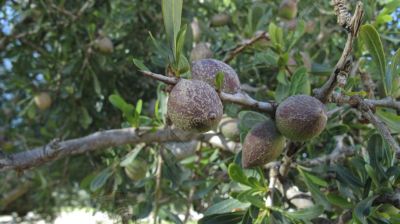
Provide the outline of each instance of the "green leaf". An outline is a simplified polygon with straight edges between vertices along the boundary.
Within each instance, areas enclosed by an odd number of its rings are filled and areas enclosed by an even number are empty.
[[[232,180],[237,182],[248,186],[252,186],[248,180],[247,176],[245,175],[243,171],[240,167],[240,166],[234,163],[231,163],[228,168],[228,173],[230,177]]]
[[[138,115],[140,115],[142,111],[142,108],[143,102],[140,98],[136,104],[136,109],[135,110]]]
[[[340,195],[335,194],[331,193],[330,193],[326,195],[327,200],[332,204],[339,207],[344,209],[348,209],[353,208],[353,204],[349,202],[344,198]]]
[[[236,209],[244,209],[250,206],[250,204],[241,202],[235,199],[228,199],[224,200],[214,204],[205,211],[204,214],[205,216],[209,216],[215,214],[221,214],[231,212]]]
[[[259,208],[263,209],[267,208],[266,207],[265,203],[260,196],[250,195],[251,194],[246,194],[245,196],[244,194],[243,200],[249,202],[253,205]]]
[[[244,214],[244,212],[236,212],[232,213],[216,214],[213,215],[207,216],[206,216],[199,220],[198,223],[199,224],[235,224],[239,223],[242,219]]]
[[[393,112],[386,110],[382,109],[378,109],[376,112],[376,113],[381,120],[388,126],[392,133],[400,133],[400,116],[398,115],[393,111]]]
[[[149,68],[147,68],[144,64],[142,60],[137,59],[133,58],[133,62],[137,68],[138,67],[141,71],[150,71]]]
[[[183,50],[185,40],[186,36],[187,26],[186,24],[180,28],[177,39],[176,50],[176,58],[179,59],[177,64],[179,64],[180,59],[181,57],[181,53]]]
[[[95,191],[96,191],[102,187],[104,186],[108,179],[113,173],[113,172],[110,168],[106,168],[99,173],[98,174],[92,181],[90,185],[90,190],[94,192]]]
[[[315,184],[320,186],[323,187],[328,187],[328,183],[324,180],[310,173],[306,172],[303,169],[302,171],[304,176],[308,178],[309,180]]]
[[[356,205],[354,209],[353,216],[354,217],[363,224],[368,224],[367,219],[367,218],[370,214],[371,210],[371,206],[373,201],[377,196],[376,194],[375,196],[371,196],[361,201]]]
[[[278,48],[278,52],[280,52],[282,49],[284,44],[283,43],[283,30],[279,27],[278,27],[273,23],[271,22],[269,26],[268,32],[270,36],[272,43]]]
[[[400,87],[398,82],[396,82],[396,78],[399,79],[400,77],[399,69],[400,65],[400,49],[398,49],[392,59],[391,63],[391,67],[390,71],[392,80],[392,96],[396,98],[397,97],[396,95],[399,90]]]
[[[307,70],[305,67],[301,67],[296,70],[291,79],[291,81],[289,89],[289,95],[304,94],[310,94],[310,84],[309,79],[307,75]]]
[[[361,188],[364,186],[361,182],[361,181],[358,177],[354,176],[352,172],[346,168],[338,165],[334,167],[334,171],[337,173],[337,178],[342,182],[354,188]]]
[[[216,74],[215,83],[216,89],[219,91],[221,91],[224,83],[224,73],[221,71],[220,71]]]
[[[132,163],[140,152],[143,147],[142,147],[138,145],[133,149],[135,150],[133,150],[126,155],[124,159],[120,162],[120,166],[123,167],[127,166]]]
[[[85,107],[81,107],[81,116],[79,116],[79,120],[81,125],[84,129],[87,129],[89,126],[93,121],[92,117],[89,114],[86,108]]]
[[[389,85],[391,85],[391,78],[387,77],[386,70],[386,61],[382,43],[379,35],[375,28],[371,25],[369,24],[365,24],[367,25],[362,25],[360,29],[360,36],[363,41],[363,42],[367,49],[370,53],[374,62],[376,65],[379,71],[382,83],[384,88],[385,96],[387,96],[389,92],[388,89]]]
[[[300,209],[299,210],[292,212],[285,212],[284,215],[292,219],[294,219],[308,221],[312,219],[316,218],[323,213],[324,209],[323,206],[319,205],[315,205],[317,206],[308,207],[310,208]]]
[[[93,81],[94,89],[97,95],[101,96],[101,90],[100,83],[95,73],[94,72],[92,73]]]
[[[379,188],[380,184],[378,180],[377,174],[373,167],[370,165],[369,164],[365,164],[365,169],[369,176],[372,180],[372,181],[375,185],[375,186]]]
[[[323,205],[325,209],[330,209],[330,205],[325,196],[320,190],[318,186],[307,176],[303,170],[299,168],[298,170],[302,177],[309,191],[310,191],[317,203]]]
[[[247,132],[255,125],[264,121],[268,120],[269,118],[262,114],[252,111],[241,111],[238,116],[239,120],[239,127],[241,131]]]
[[[166,32],[168,41],[173,54],[173,61],[177,61],[177,49],[176,45],[177,41],[177,37],[180,30],[181,24],[181,19],[183,0],[162,0],[162,13]]]
[[[125,101],[122,97],[117,94],[114,94],[109,96],[109,100],[113,106],[119,109],[125,114],[129,114],[133,113],[134,109],[133,105],[131,105],[125,102]]]

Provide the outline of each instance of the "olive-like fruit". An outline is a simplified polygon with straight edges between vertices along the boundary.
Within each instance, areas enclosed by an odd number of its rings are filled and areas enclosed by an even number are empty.
[[[319,135],[324,129],[326,125],[327,121],[327,114],[325,106],[317,99],[313,97],[306,95],[295,95],[289,97],[279,104],[276,111],[275,117],[277,126],[279,131],[286,137],[294,141],[303,141],[308,140],[314,137]]]
[[[95,42],[95,46],[100,52],[105,54],[109,54],[113,52],[114,46],[110,38],[106,37],[99,37]]]
[[[211,58],[213,57],[213,53],[207,43],[198,43],[192,50],[190,55],[190,59],[191,61],[195,61],[203,59]]]
[[[141,159],[135,159],[135,160],[126,166],[125,166],[124,170],[126,174],[131,180],[135,180],[136,181],[142,179],[146,176],[146,174],[148,167],[147,162]]]
[[[36,105],[40,110],[44,110],[48,109],[51,105],[52,101],[50,95],[46,92],[41,92],[34,97],[34,101]]]
[[[242,155],[242,166],[245,168],[249,168],[263,165],[267,163],[275,160],[282,153],[285,143],[285,139],[279,132],[273,120],[268,120],[254,126],[249,132],[246,136],[243,144]]]
[[[228,14],[224,13],[220,13],[215,15],[211,18],[211,26],[217,27],[219,26],[223,26],[228,24],[230,20],[230,16]]]
[[[223,106],[218,94],[213,87],[202,81],[198,80],[189,80],[181,79],[171,90],[167,104],[167,115],[174,125],[178,128],[183,130],[201,132],[207,131],[217,126],[222,117],[223,111]]]
[[[240,82],[237,74],[232,67],[221,61],[213,59],[203,59],[192,62],[192,79],[204,81],[215,88],[215,79],[218,73],[221,72],[224,74],[224,81],[222,89],[223,92],[229,93],[233,94],[239,92],[240,88]]]
[[[227,117],[223,117],[219,125],[219,129],[222,135],[226,138],[233,141],[239,141],[240,139],[239,120],[236,118]]]
[[[297,0],[282,0],[282,1],[279,7],[278,15],[282,18],[287,20],[291,20],[295,18],[297,14],[298,8],[297,4]]]

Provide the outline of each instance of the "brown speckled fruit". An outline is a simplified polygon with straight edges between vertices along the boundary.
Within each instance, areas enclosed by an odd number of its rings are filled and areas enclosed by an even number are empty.
[[[197,80],[189,80],[181,79],[174,87],[170,93],[167,105],[167,114],[169,118],[175,126],[181,129],[200,132],[205,132],[217,126],[222,117],[223,111],[222,103],[216,91],[211,86],[204,82]]]
[[[240,89],[240,82],[237,74],[232,67],[221,61],[213,59],[203,59],[192,62],[192,79],[201,80],[207,83],[213,87],[215,87],[215,79],[218,72],[224,72],[224,83],[222,89],[223,92],[232,93],[230,94],[237,93]]]
[[[114,48],[112,41],[107,37],[100,37],[95,41],[95,45],[96,49],[98,49],[101,53],[108,54],[112,53]]]
[[[288,98],[278,105],[275,117],[277,126],[280,132],[286,137],[294,141],[303,141],[308,140],[320,134],[324,129],[326,125],[327,121],[327,115],[325,107],[319,100],[313,97],[306,95],[296,95]]]
[[[249,132],[246,137],[243,144],[242,155],[242,167],[247,168],[254,167],[263,165],[274,160],[282,153],[285,143],[285,139],[279,132],[273,120],[268,120],[254,126]]]

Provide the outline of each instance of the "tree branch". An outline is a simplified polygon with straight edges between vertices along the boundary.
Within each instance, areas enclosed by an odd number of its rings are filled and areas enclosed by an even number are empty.
[[[270,114],[274,114],[276,107],[277,106],[273,103],[258,101],[252,98],[245,93],[240,92],[235,94],[231,94],[223,92],[220,92],[220,98],[222,101],[234,103],[240,105],[260,111],[269,113]],[[148,71],[141,71],[143,74],[151,78],[165,83],[170,85],[174,85],[178,83],[179,79],[174,77],[170,77]]]
[[[362,3],[358,2],[354,15],[350,20],[346,19],[350,24],[346,22],[343,24],[339,23],[342,25],[346,24],[346,26],[349,25],[347,40],[341,56],[335,67],[334,71],[329,78],[325,84],[320,88],[313,90],[314,96],[324,103],[328,102],[331,95],[334,90],[338,84],[344,85],[346,81],[348,72],[350,71],[351,61],[350,54],[351,54],[353,42],[357,35],[361,22],[364,12],[363,13]],[[339,20],[343,19],[344,14],[349,15],[349,13],[344,13],[340,10],[337,10],[336,13]],[[344,1],[335,1],[335,4],[339,3]],[[337,5],[335,5],[336,9]]]
[[[249,47],[260,40],[264,40],[262,39],[269,41],[270,39],[270,38],[267,32],[264,31],[256,33],[256,35],[250,39],[248,39],[244,41],[227,53],[227,54],[223,60],[225,63],[229,63],[232,60],[243,51],[247,48]]]

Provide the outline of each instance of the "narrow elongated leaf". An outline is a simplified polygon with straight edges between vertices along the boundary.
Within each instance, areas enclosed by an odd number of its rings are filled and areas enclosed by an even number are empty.
[[[144,64],[142,60],[136,59],[134,57],[133,62],[137,68],[138,67],[141,71],[150,71],[149,68],[147,68]]]
[[[311,193],[316,201],[316,203],[323,205],[325,209],[330,209],[330,205],[324,194],[322,194],[322,193],[317,185],[305,174],[303,170],[299,169],[298,169],[308,189]]]
[[[361,201],[355,206],[353,216],[359,221],[363,224],[368,224],[367,219],[367,217],[370,215],[371,209],[372,211],[371,207],[373,200],[378,196],[371,196]]]
[[[177,59],[176,48],[177,39],[178,33],[180,29],[181,23],[181,16],[182,10],[183,0],[162,0],[162,11],[165,29],[166,31],[168,41],[173,54],[174,61]]]
[[[244,212],[234,212],[234,213],[214,214],[215,215],[206,216],[199,220],[198,223],[199,224],[235,224],[239,223],[242,219],[244,215]]]
[[[380,109],[378,109],[376,113],[381,120],[388,126],[392,133],[400,133],[400,116],[395,113],[396,112],[391,112],[386,110]]]
[[[208,208],[204,214],[205,216],[209,216],[215,214],[221,214],[231,212],[236,209],[244,209],[250,206],[250,203],[244,203],[232,198],[231,199],[227,199],[219,202],[215,204]]]
[[[310,92],[310,84],[309,80],[307,76],[307,69],[304,67],[300,67],[300,68],[296,70],[291,79],[290,87],[289,89],[289,93],[290,95],[303,94],[309,94]]]
[[[324,209],[323,206],[319,205],[315,205],[317,206],[308,207],[310,208],[300,209],[299,210],[292,212],[285,212],[285,215],[290,218],[300,220],[308,221],[312,219],[316,218],[323,213]]]
[[[353,204],[347,201],[346,199],[339,195],[331,193],[330,193],[326,195],[327,200],[332,204],[339,207],[344,209],[348,209],[353,208]]]
[[[385,94],[388,95],[388,86],[391,85],[391,78],[387,77],[386,70],[386,61],[382,43],[379,35],[375,28],[371,25],[367,24],[360,27],[360,36],[362,39],[365,46],[370,53],[374,62],[378,68],[383,85]]]
[[[217,73],[215,80],[215,85],[217,90],[222,90],[222,89],[224,82],[224,73],[220,71],[220,72]]]
[[[105,168],[107,169],[102,170],[92,181],[90,185],[90,190],[92,191],[96,191],[102,187],[104,186],[108,179],[112,174],[113,173],[111,169],[109,168]]]
[[[232,162],[229,166],[228,171],[229,175],[232,180],[245,185],[251,186],[251,185],[248,180],[247,176],[245,175],[243,171],[237,164],[233,163]]]

